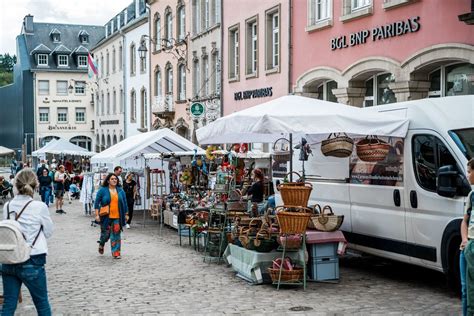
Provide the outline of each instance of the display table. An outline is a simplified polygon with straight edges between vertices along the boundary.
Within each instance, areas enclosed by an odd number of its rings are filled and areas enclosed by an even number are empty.
[[[240,276],[247,280],[256,284],[263,284],[263,273],[267,273],[267,268],[271,267],[274,259],[281,257],[281,252],[275,251],[264,253],[249,250],[229,243],[223,255],[226,260]],[[299,262],[300,267],[302,262],[306,262],[305,257],[305,252],[301,250],[293,252],[288,252],[285,254],[295,262]]]

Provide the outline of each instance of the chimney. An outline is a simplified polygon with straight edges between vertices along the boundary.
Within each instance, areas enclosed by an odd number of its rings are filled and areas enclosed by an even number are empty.
[[[24,17],[23,26],[25,34],[26,33],[32,33],[34,32],[33,21],[33,15],[29,14]]]

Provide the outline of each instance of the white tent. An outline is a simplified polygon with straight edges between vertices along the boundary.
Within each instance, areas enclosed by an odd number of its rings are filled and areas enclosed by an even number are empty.
[[[152,153],[148,153],[143,155],[145,159],[161,159],[164,157],[168,157],[172,156],[176,157],[189,156],[197,155],[201,156],[206,154],[206,151],[205,151],[200,148],[196,148],[196,151],[193,150],[189,151],[182,151],[170,152]]]
[[[281,134],[308,135],[311,141],[321,140],[330,133],[343,132],[354,135],[372,135],[402,137],[406,135],[409,123],[408,119],[392,116],[388,114],[365,111],[355,107],[304,97],[290,95],[278,98],[262,104],[229,115],[218,119],[208,125],[197,130],[197,138],[200,144],[254,142],[271,142],[281,137]]]
[[[61,154],[66,155],[87,156],[89,157],[94,155],[94,152],[90,152],[86,149],[76,145],[63,138],[58,139],[54,139],[49,142],[44,146],[36,151],[32,152],[32,156],[39,157],[45,157],[46,154]]]
[[[14,150],[10,149],[6,147],[0,146],[0,156],[5,156],[9,155],[14,154]]]
[[[136,135],[127,138],[115,145],[93,156],[90,163],[94,166],[106,166],[110,170],[115,166],[119,165],[125,168],[144,168],[144,159],[143,154],[152,153],[190,151],[197,147],[196,145],[179,135],[169,129],[165,128],[158,130]]]

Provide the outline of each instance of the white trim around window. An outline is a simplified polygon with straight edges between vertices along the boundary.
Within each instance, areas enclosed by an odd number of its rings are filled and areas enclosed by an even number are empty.
[[[308,14],[307,18],[308,18],[307,24],[306,31],[309,32],[328,27],[333,25],[333,0],[308,0],[308,11],[307,9]]]
[[[86,108],[82,107],[79,107],[75,109],[75,122],[81,124],[87,123],[86,122]]]
[[[48,66],[48,55],[46,54],[38,54],[37,57],[37,65],[40,66]]]
[[[40,107],[39,110],[39,123],[49,123],[49,112],[50,112],[48,107]]]
[[[373,14],[373,0],[342,0],[343,4],[342,9],[343,9],[342,16],[338,19],[343,23]]]
[[[68,67],[68,55],[58,55],[58,66],[61,67]]]
[[[64,123],[62,124],[68,123],[68,108],[58,108],[57,111],[57,123]]]
[[[80,55],[76,58],[78,58],[78,67],[81,68],[87,68],[88,64],[87,63],[87,56],[85,55]]]

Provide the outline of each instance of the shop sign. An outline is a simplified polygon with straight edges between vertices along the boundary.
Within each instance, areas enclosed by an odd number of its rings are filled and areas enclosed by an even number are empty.
[[[49,125],[48,128],[50,130],[76,130],[76,126],[66,125],[62,126],[60,125]]]
[[[420,29],[419,16],[413,17],[406,20],[394,22],[389,24],[372,28],[371,30],[367,29],[352,33],[347,36],[345,35],[331,39],[331,50],[335,50],[365,44],[370,39],[375,42],[375,41],[403,35],[408,33],[412,33],[416,32]]]
[[[234,93],[234,100],[237,101],[249,99],[254,98],[270,97],[273,95],[272,91],[272,87],[269,87],[265,88],[252,90],[248,90]]]
[[[202,116],[203,116],[204,112],[205,112],[205,108],[203,104],[198,102],[194,103],[193,103],[190,108],[190,112],[193,117],[198,118]]]
[[[81,103],[81,100],[71,99],[53,99],[52,102],[55,103]]]

